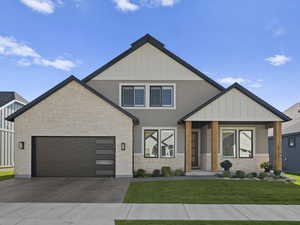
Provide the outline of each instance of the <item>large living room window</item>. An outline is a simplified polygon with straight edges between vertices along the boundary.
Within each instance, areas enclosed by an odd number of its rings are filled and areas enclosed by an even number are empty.
[[[144,107],[145,105],[145,87],[143,86],[122,86],[122,106],[127,107]]]
[[[221,137],[222,143],[221,142],[223,157],[248,158],[253,158],[254,146],[254,129],[242,129],[236,128],[234,129],[222,129],[222,139]]]
[[[159,158],[157,157],[166,158],[170,158],[175,157],[175,148],[176,134],[176,130],[174,129],[164,128],[161,128],[157,129],[145,129],[143,130],[144,142],[144,157],[147,158]]]

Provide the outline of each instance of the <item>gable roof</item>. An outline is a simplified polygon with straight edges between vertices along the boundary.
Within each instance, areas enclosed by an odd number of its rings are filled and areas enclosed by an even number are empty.
[[[13,121],[14,121],[15,118],[19,116],[51,95],[68,84],[72,81],[75,81],[89,91],[108,103],[115,108],[132,119],[135,124],[138,124],[139,122],[138,118],[133,115],[116,104],[100,93],[87,85],[75,77],[71,76],[66,79],[45,93],[26,105],[17,111],[6,118],[6,120]]]
[[[149,34],[147,34],[131,44],[131,48],[130,48],[119,55],[106,64],[101,67],[86,77],[81,81],[86,82],[87,82],[95,77],[110,67],[136,50],[142,46],[147,43],[149,43],[164,53],[183,66],[197,75],[201,78],[209,83],[218,89],[222,91],[224,90],[224,87],[223,87],[215,81],[210,78],[182,59],[174,54],[164,47],[164,44],[159,41]]]
[[[27,100],[25,99],[17,93],[12,91],[0,91],[0,108],[10,102],[14,100],[16,100],[25,104],[27,103]]]
[[[183,122],[194,114],[201,110],[202,109],[206,106],[213,102],[217,99],[224,95],[226,93],[233,89],[237,89],[238,90],[254,101],[280,118],[284,121],[290,121],[291,119],[286,115],[275,108],[251,92],[250,91],[239,84],[237,83],[235,83],[229,87],[212,98],[206,102],[196,108],[191,112],[186,115],[179,120],[178,123],[182,123]]]

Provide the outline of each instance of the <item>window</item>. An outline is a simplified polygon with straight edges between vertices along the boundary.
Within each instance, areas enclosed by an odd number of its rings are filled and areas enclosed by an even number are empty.
[[[236,148],[235,143],[236,135],[236,131],[234,130],[223,130],[222,136],[223,154],[224,157],[235,157]]]
[[[295,136],[290,136],[288,139],[288,144],[290,148],[292,148],[296,146]]]
[[[223,129],[222,132],[222,143],[221,143],[223,155],[225,157],[247,158],[253,158],[254,138],[254,130],[252,129]]]
[[[127,107],[141,107],[145,106],[145,87],[143,86],[122,86],[122,106]]]
[[[162,128],[158,129],[145,129],[144,132],[144,157],[147,158],[159,158],[157,157],[166,158],[170,158],[175,157],[175,146],[176,138],[175,140],[176,133],[176,129],[171,129]]]
[[[239,157],[242,158],[252,158],[253,156],[253,131],[251,130],[240,130],[239,133]]]
[[[173,130],[161,130],[161,137],[160,141],[161,151],[161,157],[174,157],[175,155],[175,131]]]
[[[145,130],[144,133],[144,154],[145,158],[158,158],[158,130]]]
[[[173,105],[173,87],[171,86],[151,86],[150,89],[150,107],[172,107]]]

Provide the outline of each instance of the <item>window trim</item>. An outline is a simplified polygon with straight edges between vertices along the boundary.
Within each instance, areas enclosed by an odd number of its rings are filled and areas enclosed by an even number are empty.
[[[176,131],[173,129],[169,129],[170,128],[166,129],[159,129],[159,136],[160,134],[159,143],[160,144],[159,149],[160,149],[159,154],[160,158],[175,158],[176,153],[175,148],[176,150],[176,140],[175,142],[176,136]],[[171,131],[169,130],[174,131],[174,155],[169,157],[170,156],[162,156],[161,151],[161,139],[162,131]]]
[[[177,150],[177,127],[142,127],[142,133],[141,137],[142,142],[141,145],[142,149],[142,153],[141,153],[144,157],[146,159],[160,159],[158,158],[165,159],[171,159],[176,158],[176,155],[181,153],[178,153]],[[158,145],[158,157],[145,157],[145,153],[144,132],[146,130],[158,130],[158,140],[159,138]],[[166,156],[161,157],[161,130],[174,130],[175,132],[174,145],[174,156],[172,157],[164,157]]]
[[[119,83],[119,106],[125,109],[144,110],[149,110],[147,109],[156,110],[176,110],[176,83],[154,83],[150,82],[152,83]],[[169,86],[173,88],[173,96],[172,101],[173,105],[169,107],[168,106],[156,107],[151,107],[150,104],[150,86]],[[125,86],[144,86],[145,88],[145,106],[134,106],[130,107],[126,106],[122,106],[122,87]]]
[[[168,108],[173,107],[174,97],[174,87],[170,85],[150,85],[149,96],[149,107],[154,108],[160,107],[163,108]],[[151,88],[153,88],[151,87],[160,89],[161,94],[160,97],[161,104],[158,106],[152,106],[151,103]],[[170,88],[172,91],[171,101],[171,105],[164,105],[163,102],[163,89],[165,88]]]
[[[235,159],[253,159],[256,154],[256,128],[254,127],[221,127],[220,130],[220,153],[222,158],[223,158],[230,159],[228,158]],[[252,143],[252,157],[240,157],[239,148],[239,141],[240,143],[239,137],[240,131],[252,131],[253,138]],[[235,142],[235,155],[234,157],[224,156],[223,153],[223,142],[222,144],[223,136],[223,130],[234,130],[236,131]]]
[[[237,147],[238,152],[238,156],[240,156],[237,158],[248,159],[252,159],[254,156],[254,131],[250,129],[239,129],[238,132],[238,149]],[[240,136],[241,132],[243,132],[244,131],[251,131],[252,137],[251,143],[252,153],[250,157],[241,157],[240,150]]]
[[[236,158],[237,148],[237,135],[236,137],[237,130],[235,129],[221,129],[221,139],[220,137],[221,142],[222,156],[225,158]],[[234,149],[233,156],[224,156],[223,153],[223,131],[233,131],[234,135]]]

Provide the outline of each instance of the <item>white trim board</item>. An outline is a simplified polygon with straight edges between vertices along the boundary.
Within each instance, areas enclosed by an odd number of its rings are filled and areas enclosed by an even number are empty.
[[[147,109],[156,110],[176,110],[176,83],[119,83],[119,100],[118,105],[123,108],[125,109],[138,110],[149,110]],[[171,107],[150,107],[150,86],[172,86],[173,88],[173,106]],[[145,106],[127,107],[123,107],[122,104],[122,86],[145,86]]]
[[[1,107],[0,108],[1,111],[3,109],[14,103],[19,103],[23,105],[25,105],[27,104],[18,100],[13,100],[7,103]]]

